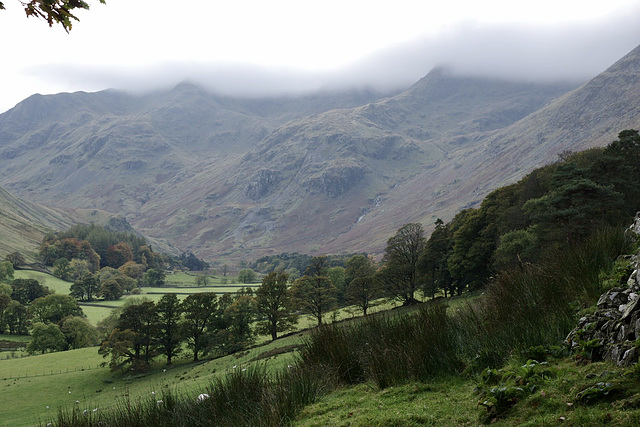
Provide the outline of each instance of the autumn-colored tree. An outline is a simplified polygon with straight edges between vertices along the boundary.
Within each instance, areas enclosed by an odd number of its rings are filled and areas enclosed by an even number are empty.
[[[133,260],[133,253],[131,247],[125,242],[122,241],[110,246],[107,249],[106,256],[107,260],[107,266],[114,268],[118,268],[128,262]]]

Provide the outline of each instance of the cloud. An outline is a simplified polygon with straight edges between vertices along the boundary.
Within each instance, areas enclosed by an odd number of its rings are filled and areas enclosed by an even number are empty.
[[[419,38],[407,43],[390,47],[336,69],[320,71],[307,71],[291,68],[266,67],[247,63],[183,62],[164,62],[136,68],[53,64],[33,66],[25,71],[33,77],[54,80],[69,90],[96,90],[112,88],[141,92],[170,87],[182,81],[192,81],[220,94],[239,96],[267,96],[315,91],[319,89],[341,89],[355,87],[368,87],[380,90],[393,90],[409,86],[438,65],[445,65],[458,73],[520,80],[539,81],[565,80],[584,81],[598,74],[635,47],[640,39],[640,4],[622,14],[610,15],[598,22],[588,22],[551,26],[482,24],[472,21],[456,23],[437,35]]]

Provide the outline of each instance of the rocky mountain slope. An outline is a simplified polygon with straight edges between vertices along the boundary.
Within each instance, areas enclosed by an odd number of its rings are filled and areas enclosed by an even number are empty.
[[[558,152],[605,144],[614,139],[620,129],[640,126],[637,101],[640,54],[638,48],[600,75],[576,90],[573,85],[512,82],[456,75],[438,68],[402,93],[384,98],[372,92],[335,93],[284,99],[234,99],[214,96],[191,84],[182,84],[172,90],[138,97],[112,91],[31,97],[0,116],[0,184],[23,198],[56,206],[103,209],[126,216],[129,222],[147,235],[165,238],[182,250],[191,250],[203,257],[255,259],[261,255],[289,251],[316,253],[360,251],[381,252],[387,239],[402,223],[419,221],[429,227],[437,216],[447,220],[461,207],[475,204],[491,189],[513,181],[535,167],[554,160]]]

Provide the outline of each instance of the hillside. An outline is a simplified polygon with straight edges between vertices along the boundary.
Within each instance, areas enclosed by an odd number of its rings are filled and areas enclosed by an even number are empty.
[[[636,49],[601,74],[577,89],[568,84],[538,84],[463,76],[438,67],[405,91],[386,98],[372,92],[328,93],[296,98],[238,99],[216,96],[186,82],[169,91],[137,96],[112,91],[30,97],[0,117],[0,156],[5,167],[0,173],[0,184],[19,197],[53,206],[103,210],[122,216],[145,235],[167,240],[181,250],[191,250],[200,257],[253,260],[263,255],[292,251],[315,254],[360,251],[380,253],[387,238],[405,222],[420,222],[429,228],[437,216],[449,220],[460,208],[477,204],[490,190],[514,181],[537,166],[554,161],[560,152],[607,144],[620,130],[640,126],[637,95],[640,90],[640,49]]]
[[[26,256],[30,261],[34,261],[36,252],[46,232],[53,230],[60,230],[68,227],[73,224],[70,219],[59,211],[41,206],[16,198],[0,187],[0,236],[2,236],[2,245],[0,245],[0,259],[4,259],[7,254],[17,251]]]
[[[0,184],[16,195],[52,206],[103,210],[123,216],[145,235],[166,239],[182,250],[190,250],[203,257],[247,258],[291,250],[310,253],[359,249],[378,253],[389,232],[406,220],[385,209],[374,235],[366,224],[382,212],[383,203],[397,203],[393,196],[427,169],[440,169],[459,156],[457,143],[442,143],[448,138],[464,139],[476,134],[502,128],[535,111],[573,87],[565,84],[543,85],[457,76],[438,68],[404,92],[384,99],[372,92],[325,93],[295,98],[265,99],[234,99],[216,96],[186,82],[167,92],[136,96],[112,91],[44,96],[34,95],[0,116],[0,156],[5,167],[0,173]],[[433,207],[421,204],[419,220],[430,224]],[[345,245],[344,237],[353,234],[359,236]]]

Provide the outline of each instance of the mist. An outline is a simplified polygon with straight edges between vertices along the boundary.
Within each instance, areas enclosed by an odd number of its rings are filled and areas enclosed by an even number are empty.
[[[384,92],[406,88],[428,73],[433,67],[444,65],[457,74],[526,81],[560,81],[583,82],[597,75],[635,47],[640,39],[640,6],[634,8],[634,13],[606,17],[599,22],[565,24],[554,26],[481,25],[475,22],[459,22],[436,36],[424,37],[390,47],[365,57],[356,58],[350,63],[338,68],[315,71],[281,67],[267,67],[249,63],[183,62],[162,62],[142,67],[131,68],[124,66],[105,67],[56,64],[33,66],[24,71],[32,77],[54,80],[70,91],[77,90],[93,91],[111,88],[138,93],[169,88],[183,81],[190,81],[218,94],[245,97],[258,97],[301,94],[321,90],[339,90],[355,88],[367,88]]]

